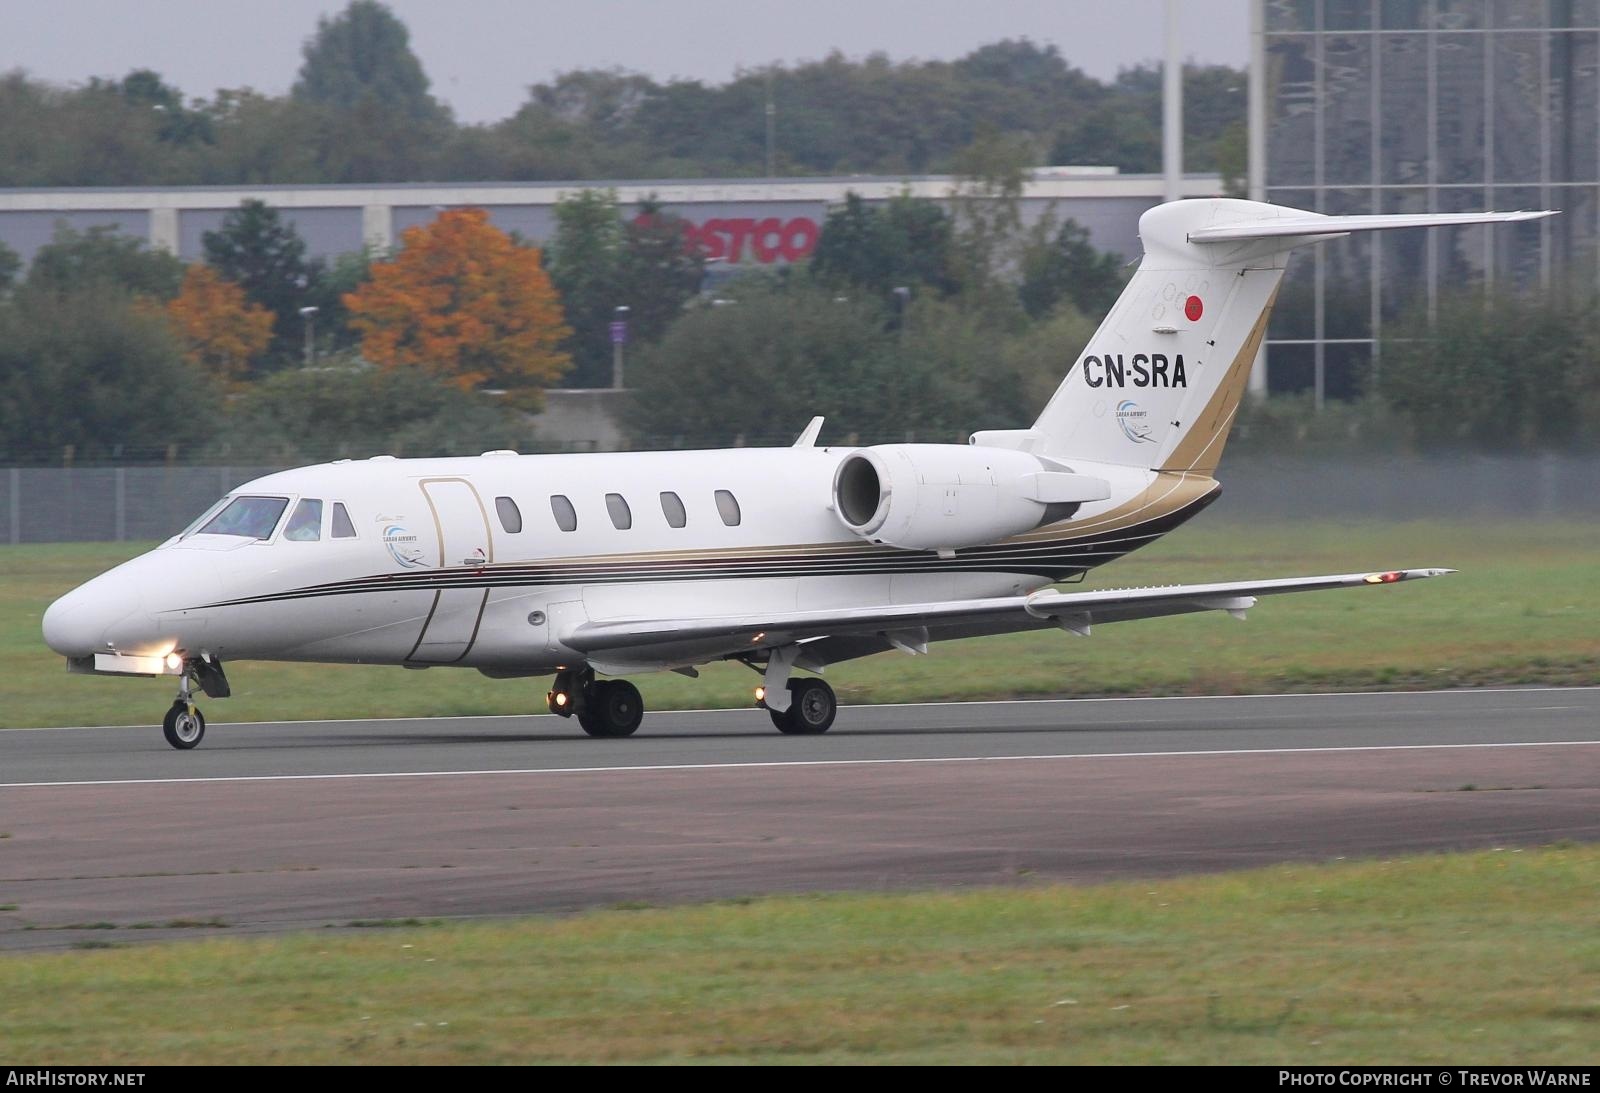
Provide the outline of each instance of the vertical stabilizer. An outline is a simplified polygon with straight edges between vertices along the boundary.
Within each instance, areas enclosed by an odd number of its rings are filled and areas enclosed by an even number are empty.
[[[1042,455],[1213,476],[1262,340],[1291,249],[1355,231],[1533,219],[1550,213],[1489,213],[1338,217],[1243,200],[1204,199],[1173,202],[1147,210],[1139,222],[1145,254],[1136,272],[1028,434]]]

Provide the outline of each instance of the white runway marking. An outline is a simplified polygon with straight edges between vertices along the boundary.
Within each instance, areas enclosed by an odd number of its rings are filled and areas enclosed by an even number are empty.
[[[18,788],[310,781],[456,777],[739,770],[798,768],[1085,760],[1140,758],[1175,758],[1389,751],[1416,751],[1583,746],[1600,745],[1600,740],[1307,747],[976,756],[887,758],[848,760],[812,760],[499,769],[343,773],[35,782],[0,784],[0,791]]]

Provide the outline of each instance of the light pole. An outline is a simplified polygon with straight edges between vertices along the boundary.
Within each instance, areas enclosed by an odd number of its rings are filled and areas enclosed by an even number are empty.
[[[614,307],[613,320],[610,324],[610,335],[613,347],[613,358],[612,389],[622,390],[624,374],[624,349],[627,339],[627,318],[630,308],[624,304]]]
[[[313,368],[315,359],[314,336],[315,318],[319,310],[315,305],[299,308],[299,313],[304,321],[305,329],[304,355],[306,368]]]

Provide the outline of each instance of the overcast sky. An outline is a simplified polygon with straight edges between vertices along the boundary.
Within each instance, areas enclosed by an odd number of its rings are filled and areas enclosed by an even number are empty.
[[[896,59],[954,59],[983,44],[1018,36],[1056,45],[1068,61],[1100,79],[1160,54],[1162,0],[750,0],[694,0],[690,3],[629,0],[386,0],[406,26],[436,94],[451,105],[462,122],[496,121],[509,115],[526,99],[526,87],[570,69],[619,66],[662,79],[677,77],[724,83],[739,68],[820,58],[836,48],[854,59],[879,50]],[[273,95],[287,92],[301,63],[301,45],[315,30],[318,17],[342,11],[345,0],[0,0],[0,70],[20,69],[56,83],[82,83],[92,76],[120,76],[139,67],[154,69],[190,96],[209,96],[218,88],[248,86]],[[1243,65],[1248,55],[1248,0],[1183,0],[1184,55],[1197,61]]]

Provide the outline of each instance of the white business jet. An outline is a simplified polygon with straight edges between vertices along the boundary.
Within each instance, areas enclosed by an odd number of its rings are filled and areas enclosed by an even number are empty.
[[[1242,200],[1204,199],[1153,207],[1139,221],[1145,254],[1130,283],[1030,429],[976,432],[969,443],[818,447],[819,417],[790,448],[536,456],[494,451],[475,458],[345,460],[268,475],[237,488],[180,534],[59,598],[43,617],[44,640],[77,672],[178,677],[178,697],[164,719],[165,738],[179,750],[196,746],[206,730],[192,687],[218,699],[230,693],[222,663],[232,659],[471,667],[492,678],[555,675],[546,702],[595,737],[628,736],[641,724],[643,701],[624,673],[671,669],[694,677],[698,664],[739,660],[764,675],[756,699],[783,733],[825,733],[836,716],[835,692],[817,675],[829,664],[888,650],[922,654],[933,641],[1052,627],[1087,636],[1092,625],[1216,609],[1240,617],[1265,594],[1387,584],[1449,572],[1427,569],[1086,592],[1051,587],[1158,539],[1219,496],[1215,472],[1292,248],[1356,231],[1533,220],[1550,212],[1335,217]]]

